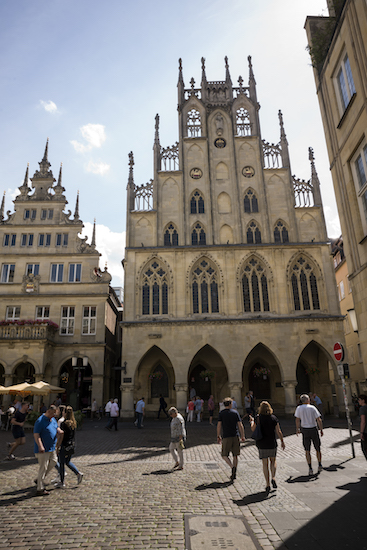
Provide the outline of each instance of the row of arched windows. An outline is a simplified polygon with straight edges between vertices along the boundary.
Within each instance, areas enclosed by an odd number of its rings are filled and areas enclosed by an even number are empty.
[[[220,309],[219,290],[219,272],[218,267],[213,261],[206,257],[202,257],[193,266],[190,273],[190,283],[192,310],[193,314],[219,313]],[[142,290],[141,294],[142,306],[142,315],[163,315],[168,314],[169,286],[168,268],[162,262],[154,257],[145,267],[142,273]],[[241,284],[243,312],[270,312],[270,305],[268,283],[269,271],[263,263],[257,257],[252,257],[243,265],[240,278]],[[317,281],[314,268],[306,258],[300,256],[293,264],[291,271],[291,286],[294,310],[299,311],[320,310],[320,305]]]
[[[191,245],[206,245],[206,234],[204,226],[201,223],[197,222],[194,226],[191,233]],[[178,246],[179,244],[178,232],[173,223],[168,223],[164,232],[164,246]],[[248,226],[246,234],[246,240],[247,244],[261,244],[261,232],[255,221],[251,221]],[[288,231],[283,222],[278,221],[273,232],[275,243],[285,243],[289,242]]]
[[[205,213],[205,206],[204,201],[203,194],[197,190],[195,190],[190,200],[190,214],[200,214]],[[259,213],[258,201],[257,197],[253,190],[249,189],[245,192],[244,201],[244,213]]]
[[[252,136],[252,124],[250,118],[249,111],[242,107],[236,110],[236,136]],[[201,117],[200,112],[196,109],[191,109],[187,115],[187,133],[188,137],[202,137],[202,130]]]

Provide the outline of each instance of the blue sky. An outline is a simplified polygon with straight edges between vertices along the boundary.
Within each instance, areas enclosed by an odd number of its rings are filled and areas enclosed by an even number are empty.
[[[323,131],[303,26],[307,15],[327,15],[326,0],[262,0],[255,2],[248,0],[188,0],[184,3],[118,0],[9,0],[0,4],[0,121],[0,193],[6,190],[6,210],[13,210],[12,198],[23,180],[27,162],[32,176],[43,154],[46,138],[50,137],[49,158],[55,176],[63,162],[63,181],[70,208],[74,209],[76,194],[80,190],[80,213],[90,237],[93,218],[97,219],[97,247],[102,253],[102,266],[106,260],[116,286],[122,283],[123,274],[120,262],[124,255],[125,209],[129,151],[133,149],[135,158],[135,183],[146,183],[152,176],[152,152],[155,113],[159,113],[162,146],[172,145],[177,139],[177,94],[178,58],[182,57],[185,85],[194,77],[198,83],[201,77],[201,56],[206,57],[207,80],[224,80],[224,55],[228,56],[233,84],[241,74],[246,84],[248,77],[247,55],[251,55],[256,79],[263,139],[272,142],[279,141],[278,109],[282,110],[290,150],[292,170],[299,178],[309,179],[308,147],[313,146],[320,179],[329,237],[339,236],[340,232]]]

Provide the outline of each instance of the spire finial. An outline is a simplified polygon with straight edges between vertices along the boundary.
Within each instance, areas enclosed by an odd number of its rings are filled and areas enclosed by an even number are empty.
[[[230,83],[231,85],[231,79],[229,69],[228,58],[226,55],[224,59],[225,61],[226,78],[226,82]]]
[[[193,91],[195,87],[195,81],[193,77],[192,77],[190,81],[190,84]]]
[[[47,139],[45,149],[44,155],[42,161],[48,162],[48,149],[49,139],[47,136]]]
[[[160,140],[159,139],[159,124],[160,118],[158,112],[155,117],[155,143],[159,145]]]
[[[0,209],[0,220],[1,222],[4,218],[5,206],[5,198],[6,192],[4,191],[2,199],[2,201]]]
[[[252,61],[252,57],[250,56],[248,56],[249,72],[249,84],[253,83],[256,84],[256,83],[253,71]]]
[[[241,94],[243,91],[243,79],[241,75],[240,75],[238,79],[238,80],[240,91]]]
[[[28,183],[29,177],[29,163],[27,163],[27,166],[23,183],[19,188],[20,192],[21,192],[20,197],[24,198],[27,197],[30,190]]]
[[[202,74],[201,83],[202,88],[205,88],[207,83],[205,67],[205,59],[203,56],[201,59]]]
[[[135,163],[134,162],[134,156],[132,151],[130,151],[129,155],[128,153],[129,163],[129,169],[128,186],[126,187],[134,189],[134,177],[133,168]]]
[[[92,235],[91,246],[95,247],[96,245],[96,218],[94,218],[93,229]]]
[[[183,78],[182,60],[180,57],[179,59],[179,84],[180,82],[183,86],[184,85]]]
[[[309,158],[311,165],[311,181],[312,189],[314,200],[314,206],[318,206],[322,205],[322,201],[320,189],[320,183],[316,169],[315,164],[314,151],[312,147],[309,147],[308,152],[309,150]]]
[[[78,189],[77,194],[75,209],[74,216],[74,220],[79,220],[79,191]]]
[[[284,128],[283,117],[281,110],[279,110],[278,113],[279,122],[280,126],[280,132],[281,140],[286,141],[286,136]]]

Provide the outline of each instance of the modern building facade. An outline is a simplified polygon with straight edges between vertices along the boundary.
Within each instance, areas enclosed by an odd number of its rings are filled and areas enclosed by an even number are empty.
[[[79,217],[79,195],[77,196],[74,215],[65,209],[67,202],[62,184],[62,166],[57,183],[53,176],[48,159],[48,141],[43,158],[29,185],[29,168],[27,168],[23,185],[19,188],[20,194],[14,199],[14,212],[8,211],[5,217],[5,195],[2,202],[0,214],[0,243],[1,251],[0,294],[0,383],[7,386],[22,382],[43,380],[66,389],[63,398],[75,408],[88,407],[93,396],[100,405],[119,389],[115,368],[120,359],[120,350],[116,342],[118,299],[110,286],[111,276],[107,271],[99,268],[99,253],[96,249],[94,225],[91,243],[79,236],[84,225]]]
[[[341,225],[349,282],[352,292],[354,308],[348,312],[348,322],[352,325],[355,313],[363,372],[359,380],[360,391],[367,392],[367,199],[367,9],[366,0],[328,0],[329,17],[307,17],[305,26],[313,65],[317,92],[324,128],[333,182]],[[346,358],[351,363],[351,357]]]
[[[134,401],[144,395],[148,413],[156,412],[160,393],[171,404],[185,411],[190,386],[205,400],[212,394],[217,403],[227,395],[233,396],[241,409],[245,392],[252,388],[257,399],[269,399],[278,412],[292,413],[296,405],[296,395],[305,391],[316,391],[330,410],[334,402],[330,374],[336,367],[332,354],[334,339],[343,341],[343,328],[313,152],[310,148],[311,178],[307,181],[292,176],[287,142],[282,115],[279,111],[280,142],[273,145],[262,139],[255,79],[250,57],[248,87],[240,76],[237,86],[233,86],[226,57],[224,81],[208,81],[203,58],[201,85],[191,79],[189,88],[185,88],[181,60],[179,65],[178,96],[179,141],[171,147],[161,147],[158,114],[155,125],[153,179],[141,186],[134,183],[134,157],[130,152],[127,194],[127,232],[124,264],[125,276],[122,360],[124,367],[122,378],[122,414],[132,415]]]

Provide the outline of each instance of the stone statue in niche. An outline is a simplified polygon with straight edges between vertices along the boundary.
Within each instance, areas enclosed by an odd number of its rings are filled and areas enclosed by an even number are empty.
[[[224,122],[223,116],[219,113],[218,113],[215,118],[216,128],[216,132],[218,136],[222,136],[223,132],[223,128]]]

